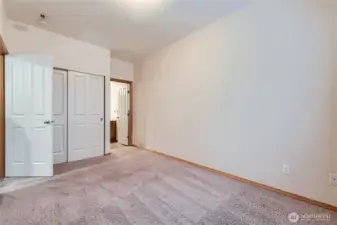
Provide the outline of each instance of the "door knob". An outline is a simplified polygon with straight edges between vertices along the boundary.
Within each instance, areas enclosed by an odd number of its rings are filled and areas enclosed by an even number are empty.
[[[100,121],[103,121],[103,118],[100,118]]]
[[[44,121],[44,124],[50,124],[52,122],[48,120],[49,121]]]

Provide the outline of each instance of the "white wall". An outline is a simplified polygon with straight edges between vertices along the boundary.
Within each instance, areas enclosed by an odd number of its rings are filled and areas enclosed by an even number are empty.
[[[0,0],[0,36],[2,36],[3,38],[4,34],[4,29],[6,18],[4,7],[4,5],[3,0]]]
[[[110,68],[111,75],[110,73],[111,78],[120,79],[129,81],[133,81],[134,79],[134,66],[132,63],[123,61],[115,58],[111,58],[111,70]]]
[[[6,23],[5,38],[6,44],[9,52],[13,54],[18,53],[40,53],[54,55],[54,66],[66,69],[89,73],[107,76],[110,76],[110,51],[106,49],[83,42],[44,30],[32,26],[20,25],[24,27],[17,29],[17,23],[13,21],[9,21]],[[27,26],[27,29],[23,28]]]
[[[336,11],[333,0],[269,1],[252,3],[230,15],[165,48],[136,65],[134,93],[134,136],[135,144],[217,169],[229,173],[337,206],[337,189],[328,185],[328,173],[337,171],[336,148],[333,144],[334,137],[332,124],[337,114],[333,109],[333,103],[337,102],[333,84],[337,81],[335,33],[337,27],[333,17]],[[282,175],[282,164],[290,164],[291,176]]]
[[[30,53],[47,54],[53,56],[54,60],[54,67],[99,75],[105,75],[105,87],[106,91],[105,102],[106,106],[105,111],[105,148],[107,153],[110,149],[110,71],[110,51],[106,49],[83,42],[31,26],[18,23],[7,19],[5,29],[5,38],[6,45],[10,54],[23,53]]]

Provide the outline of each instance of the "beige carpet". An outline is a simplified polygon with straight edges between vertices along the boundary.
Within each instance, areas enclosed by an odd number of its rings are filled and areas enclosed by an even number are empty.
[[[54,179],[36,186],[5,194],[0,195],[0,225],[48,224],[90,225],[119,224],[123,225],[132,224],[148,225],[153,224],[178,224],[187,225],[191,224],[220,225],[226,224],[241,225],[247,224],[266,225],[291,224],[288,218],[288,213],[331,215],[331,219],[322,221],[318,220],[300,219],[297,224],[337,224],[337,215],[321,208],[298,201],[252,186],[173,160],[158,155],[134,148],[121,148],[114,151],[110,159],[87,168],[60,175]]]

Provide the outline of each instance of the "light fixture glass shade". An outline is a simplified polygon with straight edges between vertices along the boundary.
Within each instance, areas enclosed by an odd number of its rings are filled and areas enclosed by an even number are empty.
[[[153,17],[161,13],[166,8],[168,4],[171,0],[115,0],[119,8],[134,17],[138,17],[147,18]]]

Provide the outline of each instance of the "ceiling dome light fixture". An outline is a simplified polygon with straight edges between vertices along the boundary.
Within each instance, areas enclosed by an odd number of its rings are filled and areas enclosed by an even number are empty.
[[[118,7],[132,16],[146,18],[152,17],[158,14],[163,11],[171,0],[116,0]]]

